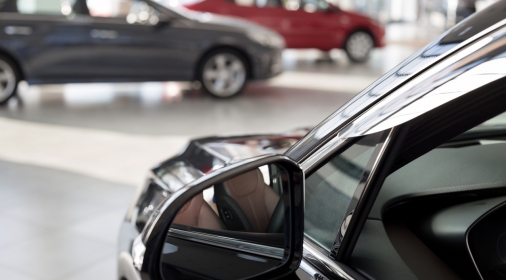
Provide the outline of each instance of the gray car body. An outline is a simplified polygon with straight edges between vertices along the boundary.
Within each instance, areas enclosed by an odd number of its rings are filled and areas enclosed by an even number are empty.
[[[280,62],[281,48],[261,45],[247,37],[247,32],[264,32],[274,36],[278,35],[264,28],[237,20],[209,14],[203,15],[194,12],[187,16],[146,0],[159,12],[160,21],[155,24],[128,23],[125,18],[92,17],[84,12],[67,15],[23,14],[7,9],[0,9],[0,53],[17,63],[23,79],[32,84],[82,82],[145,81],[189,81],[197,79],[196,72],[203,57],[210,52],[219,48],[229,48],[243,54],[249,65],[250,79],[265,79],[280,73],[280,67],[274,67]],[[13,3],[17,0],[7,0]]]

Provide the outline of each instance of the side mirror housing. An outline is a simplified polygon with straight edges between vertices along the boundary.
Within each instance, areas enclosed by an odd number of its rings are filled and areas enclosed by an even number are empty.
[[[292,160],[284,156],[276,155],[268,155],[239,162],[215,171],[192,182],[168,197],[154,212],[140,236],[136,240],[133,250],[134,264],[140,271],[142,276],[157,279],[185,279],[189,277],[221,279],[248,279],[252,278],[265,279],[282,277],[295,272],[301,262],[303,238],[303,203],[304,175],[302,169]]]

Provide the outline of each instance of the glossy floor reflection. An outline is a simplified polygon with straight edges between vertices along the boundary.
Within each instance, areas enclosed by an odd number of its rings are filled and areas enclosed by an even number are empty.
[[[134,192],[134,187],[104,181],[78,174],[29,165],[0,161],[0,191],[1,201],[0,220],[2,227],[0,234],[0,279],[115,279],[115,262],[116,240],[120,222],[125,212],[125,208]]]
[[[327,55],[314,50],[285,52],[283,61],[286,73],[274,79],[249,85],[243,95],[229,100],[218,100],[204,95],[190,83],[173,82],[159,83],[82,84],[32,86],[20,84],[19,97],[0,110],[0,204],[0,221],[3,226],[0,235],[0,279],[115,279],[115,245],[119,224],[134,191],[134,186],[140,182],[149,167],[177,152],[191,137],[222,134],[283,132],[287,130],[315,125],[362,89],[414,51],[412,47],[401,45],[392,45],[375,52],[368,63],[356,65],[348,62],[342,52],[334,51]]]
[[[350,64],[342,52],[336,51],[331,52],[331,60],[317,60],[326,54],[313,50],[297,51],[289,50],[284,53],[284,66],[287,70],[280,76],[264,82],[251,83],[240,97],[227,100],[217,100],[202,94],[199,90],[193,90],[190,83],[171,82],[161,83],[86,84],[30,86],[22,84],[19,91],[20,98],[11,103],[8,109],[0,110],[0,116],[35,122],[100,129],[140,134],[159,135],[175,135],[196,136],[226,133],[276,132],[303,126],[312,126],[334,111],[345,102],[411,53],[414,49],[404,46],[393,45],[384,49],[375,51],[370,61],[363,64]]]

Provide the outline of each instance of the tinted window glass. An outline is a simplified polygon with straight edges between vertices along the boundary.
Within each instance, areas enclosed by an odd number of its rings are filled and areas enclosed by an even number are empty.
[[[305,200],[305,234],[314,241],[329,250],[332,246],[336,238],[339,228],[347,213],[348,208],[366,170],[366,166],[370,161],[377,143],[373,141],[377,138],[373,135],[362,139],[342,153],[333,158],[327,163],[306,179]]]
[[[240,6],[254,6],[255,4],[255,0],[235,0],[234,3]]]
[[[255,0],[255,2],[256,6],[261,7],[281,7],[282,5],[282,1],[280,0]]]
[[[76,0],[63,0],[65,1],[59,0],[17,0],[16,5],[17,3],[17,9],[19,13],[26,14],[38,14],[61,15],[69,15],[72,11],[72,7]]]
[[[233,0],[237,5],[244,6],[248,6],[253,7],[251,6],[262,7],[282,7],[288,10],[293,10],[291,11],[299,10],[303,10],[309,12],[324,11],[328,9],[329,5],[326,1],[322,0]]]

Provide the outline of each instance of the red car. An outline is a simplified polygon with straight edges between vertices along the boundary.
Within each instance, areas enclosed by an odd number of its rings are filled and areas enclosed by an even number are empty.
[[[183,5],[188,9],[224,15],[240,17],[275,30],[285,38],[287,48],[314,48],[326,51],[336,48],[344,49],[351,60],[355,62],[362,62],[367,60],[371,50],[375,47],[381,47],[385,44],[384,39],[385,31],[381,24],[375,20],[360,14],[342,10],[324,0],[205,0]]]

